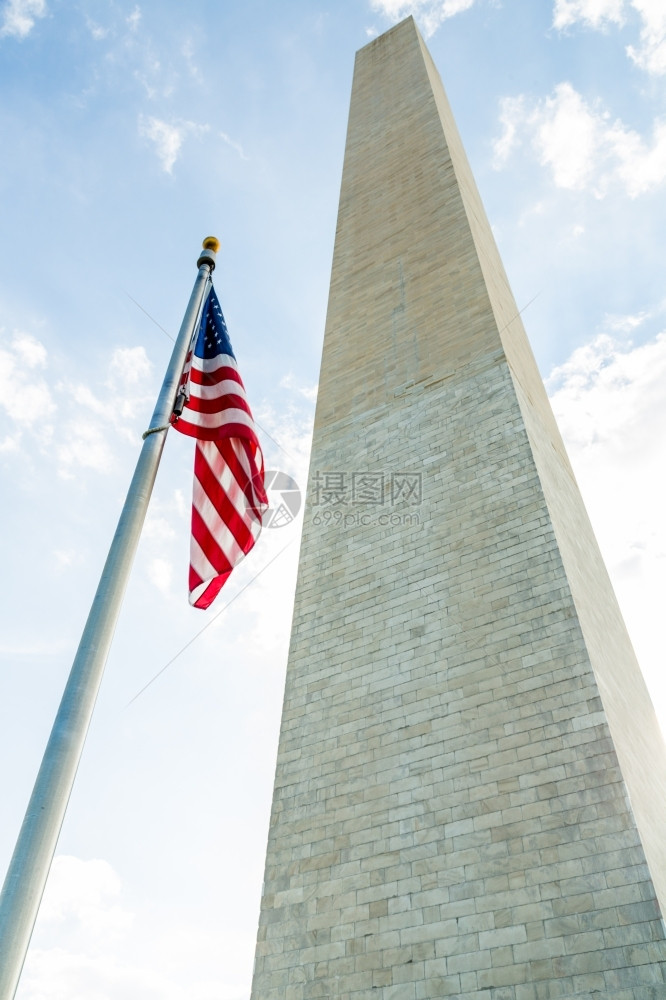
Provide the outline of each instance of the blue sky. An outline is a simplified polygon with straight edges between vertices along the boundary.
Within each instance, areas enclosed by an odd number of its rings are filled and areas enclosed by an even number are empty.
[[[222,239],[215,280],[250,400],[265,435],[266,461],[304,483],[324,323],[354,52],[403,16],[414,13],[441,73],[490,219],[662,724],[666,721],[666,689],[661,634],[665,572],[666,310],[666,11],[661,0],[339,0],[328,6],[303,0],[198,3],[14,0],[0,5],[0,411],[4,586],[0,648],[1,760],[0,859],[5,870],[161,379],[193,282],[200,241],[210,233]],[[186,598],[191,442],[170,436],[22,984],[19,1000],[246,1000],[249,991],[298,547],[298,522],[265,534],[207,615],[188,608]]]

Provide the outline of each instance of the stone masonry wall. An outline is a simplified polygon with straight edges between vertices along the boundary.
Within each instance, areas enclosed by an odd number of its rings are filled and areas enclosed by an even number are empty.
[[[460,162],[452,163],[420,39],[410,18],[365,48],[357,55],[262,902],[251,1000],[432,1000],[450,996],[473,1000],[664,1000],[666,993],[664,925],[618,761],[524,415],[502,339],[459,182]]]

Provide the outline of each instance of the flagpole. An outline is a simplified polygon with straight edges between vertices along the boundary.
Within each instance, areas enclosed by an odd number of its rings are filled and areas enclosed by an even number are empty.
[[[101,681],[105,664],[159,464],[186,357],[219,247],[219,240],[210,237],[205,240],[197,262],[198,273],[131,483],[38,774],[0,897],[0,1000],[14,1000],[15,994],[39,908]]]

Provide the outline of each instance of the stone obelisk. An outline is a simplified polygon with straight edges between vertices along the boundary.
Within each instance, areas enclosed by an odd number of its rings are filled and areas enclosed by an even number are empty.
[[[663,1000],[666,996],[666,756],[661,735],[537,370],[436,69],[410,17],[357,53],[348,132],[253,985],[252,1000],[430,1000],[450,996],[473,1000]]]

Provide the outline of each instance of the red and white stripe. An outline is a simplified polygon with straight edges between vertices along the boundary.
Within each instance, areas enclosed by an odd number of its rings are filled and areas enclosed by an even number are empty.
[[[268,505],[264,485],[264,463],[255,427],[235,359],[223,354],[207,361],[194,354],[190,357],[188,377],[189,399],[175,425],[179,431],[197,439],[195,454],[190,567],[189,578],[190,602],[195,607],[206,608],[211,604],[233,569],[252,548],[261,532],[262,514]]]

